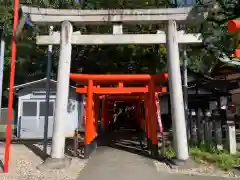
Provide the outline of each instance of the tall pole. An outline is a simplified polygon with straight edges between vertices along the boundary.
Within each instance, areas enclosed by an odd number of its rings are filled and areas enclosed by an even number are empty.
[[[49,115],[49,108],[50,92],[51,75],[52,57],[52,45],[49,45],[48,48],[48,57],[47,64],[46,79],[47,77],[46,84],[46,99],[45,114],[44,131],[44,141],[43,152],[47,158],[47,154],[48,138],[48,131]],[[50,26],[49,29],[49,35],[52,35],[53,31],[53,26]]]
[[[186,122],[187,134],[189,138],[189,133],[188,118],[188,68],[187,70],[188,62],[187,53],[186,48],[184,48],[183,57],[184,58],[183,61],[183,78],[184,94],[184,100],[185,116]]]
[[[62,159],[64,158],[65,142],[65,126],[67,122],[67,108],[69,92],[69,81],[71,57],[72,46],[71,42],[73,30],[71,23],[67,21],[62,22],[61,31],[60,52],[58,68],[57,87],[57,91],[54,121],[53,130],[52,147],[51,158],[54,159]]]
[[[4,65],[4,61],[5,45],[5,39],[6,31],[5,33],[6,28],[4,24],[3,24],[0,36],[1,36],[1,46],[0,61],[0,116],[1,118],[1,113],[2,97],[3,81],[3,77]]]
[[[168,23],[167,41],[168,61],[169,86],[171,104],[171,108],[173,127],[173,136],[177,159],[185,161],[189,158],[188,147],[186,131],[186,127],[185,116],[183,100],[182,84],[180,66],[179,50],[177,38],[177,28],[176,21],[173,20],[169,20]]]
[[[183,67],[183,71],[184,69],[183,74],[183,79],[184,83],[183,81],[184,87],[184,101],[186,114],[184,115],[187,115],[188,105],[188,91],[187,93],[188,89],[187,90],[188,86],[188,70],[187,72],[188,61],[186,49],[184,49],[184,54]],[[186,118],[187,120],[187,117]]]
[[[15,73],[16,55],[16,33],[18,21],[19,5],[19,0],[14,0],[14,14],[13,21],[12,40],[12,57],[11,61],[10,80],[9,92],[8,103],[8,116],[6,132],[6,141],[5,148],[4,167],[4,171],[5,173],[8,172],[9,162],[10,146],[11,140],[12,122],[13,117],[12,116],[13,104],[14,94],[13,96],[14,90],[14,83]]]

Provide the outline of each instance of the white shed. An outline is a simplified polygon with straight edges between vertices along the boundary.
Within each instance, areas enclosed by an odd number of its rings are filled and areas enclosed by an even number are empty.
[[[20,85],[14,87],[16,94],[18,98],[18,105],[16,110],[17,114],[16,118],[17,128],[17,137],[21,139],[42,139],[44,136],[44,123],[45,119],[46,97],[46,93],[45,89],[46,85],[46,78]],[[69,93],[69,99],[68,106],[67,110],[68,114],[65,121],[65,131],[66,137],[72,137],[76,129],[81,130],[82,119],[81,116],[82,112],[81,103],[81,96],[77,94],[74,87],[70,86]],[[48,137],[51,138],[52,136],[53,127],[54,115],[56,96],[56,81],[52,80],[50,85],[51,89],[50,94],[49,115],[48,132]]]

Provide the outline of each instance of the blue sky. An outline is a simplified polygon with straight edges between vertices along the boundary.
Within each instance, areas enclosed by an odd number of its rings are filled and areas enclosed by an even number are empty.
[[[176,1],[178,1],[177,2],[179,6],[184,5],[188,4],[186,5],[188,5],[197,3],[196,2],[196,0],[177,0],[172,0],[174,4]]]

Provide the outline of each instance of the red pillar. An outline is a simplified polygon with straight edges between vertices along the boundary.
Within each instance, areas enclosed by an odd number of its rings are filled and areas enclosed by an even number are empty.
[[[106,106],[105,97],[102,98],[102,103],[101,116],[101,127],[103,130],[106,126],[105,125],[105,110]]]
[[[148,86],[149,90],[149,106],[150,114],[151,130],[152,147],[152,155],[155,156],[158,154],[158,145],[157,128],[157,122],[156,109],[155,92],[155,82],[151,79]]]
[[[152,141],[151,136],[151,131],[150,118],[149,103],[149,96],[147,92],[144,97],[144,101],[145,117],[145,125],[147,138],[147,142],[148,148],[151,148]]]
[[[145,113],[144,106],[144,101],[141,100],[140,103],[140,113],[141,123],[141,127],[145,132],[146,128],[145,130],[145,125],[146,121],[144,115],[145,114],[144,111]]]
[[[87,116],[87,99],[85,96],[84,102],[84,106],[83,119],[83,126],[85,129],[86,132],[86,128]]]
[[[140,127],[144,130],[144,124],[143,126],[144,121],[143,123],[143,117],[141,115],[141,100],[140,99],[136,101],[135,106],[136,107],[135,112],[136,120]]]
[[[94,117],[95,120],[95,124],[96,132],[97,134],[98,123],[100,116],[99,118],[100,112],[99,114],[100,108],[100,100],[98,95],[95,95],[94,98],[94,113],[95,119]]]
[[[156,92],[155,94],[156,108],[156,114],[159,127],[160,134],[161,133],[163,133],[163,128],[161,116],[161,112],[159,100],[159,93]]]
[[[108,108],[108,101],[106,97],[104,97],[102,101],[103,105],[102,103],[102,120],[103,128],[104,128],[108,127],[109,123],[109,119]]]
[[[139,115],[140,113],[140,108],[139,110],[140,107],[138,103],[139,102],[134,102],[135,110],[134,111],[134,115],[137,122],[138,123],[140,123]]]
[[[87,96],[88,96],[87,99],[87,107],[86,118],[85,135],[85,141],[86,145],[89,145],[92,141],[94,137],[95,133],[94,132],[94,127],[93,110],[93,81],[91,80],[88,81]]]
[[[92,107],[92,115],[93,129],[92,140],[94,140],[94,139],[97,135],[97,123],[96,120],[97,122],[96,117],[96,112],[97,114],[96,110],[95,106],[96,106],[95,96],[93,93]]]
[[[108,119],[107,123],[107,127],[113,119],[114,113],[114,102],[109,100],[108,99],[107,112],[107,118],[108,116],[107,121]]]
[[[10,150],[12,126],[12,119],[13,121],[12,114],[13,107],[14,91],[14,81],[15,73],[16,55],[16,32],[18,23],[19,5],[19,0],[14,0],[14,15],[13,19],[12,46],[12,57],[11,61],[10,78],[9,94],[8,101],[8,116],[6,132],[6,142],[5,147],[4,166],[4,172],[7,173],[9,168],[9,160]]]
[[[84,154],[85,158],[88,158],[92,152],[96,149],[97,145],[95,139],[95,138],[97,135],[97,130],[96,126],[95,115],[94,100],[94,89],[93,80],[88,80],[87,95],[88,96],[87,101],[86,123],[85,130],[85,149]]]

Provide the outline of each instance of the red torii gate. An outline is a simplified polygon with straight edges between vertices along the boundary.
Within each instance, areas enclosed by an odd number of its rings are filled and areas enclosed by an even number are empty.
[[[99,115],[99,102],[100,98],[103,98],[103,95],[108,95],[107,97],[112,99],[116,101],[121,100],[130,100],[136,98],[138,98],[144,101],[145,114],[146,124],[146,130],[147,136],[151,141],[152,153],[157,153],[157,147],[158,143],[157,136],[157,116],[156,93],[166,92],[166,88],[160,85],[168,80],[168,73],[160,73],[158,74],[151,75],[149,74],[111,74],[104,75],[90,74],[70,74],[70,79],[76,82],[80,87],[76,87],[76,92],[87,95],[86,111],[85,134],[85,156],[89,157],[88,156],[91,152],[91,144],[94,140],[97,135],[96,119]],[[102,122],[106,127],[110,121],[107,113],[106,115],[106,102],[103,101],[103,107]]]

